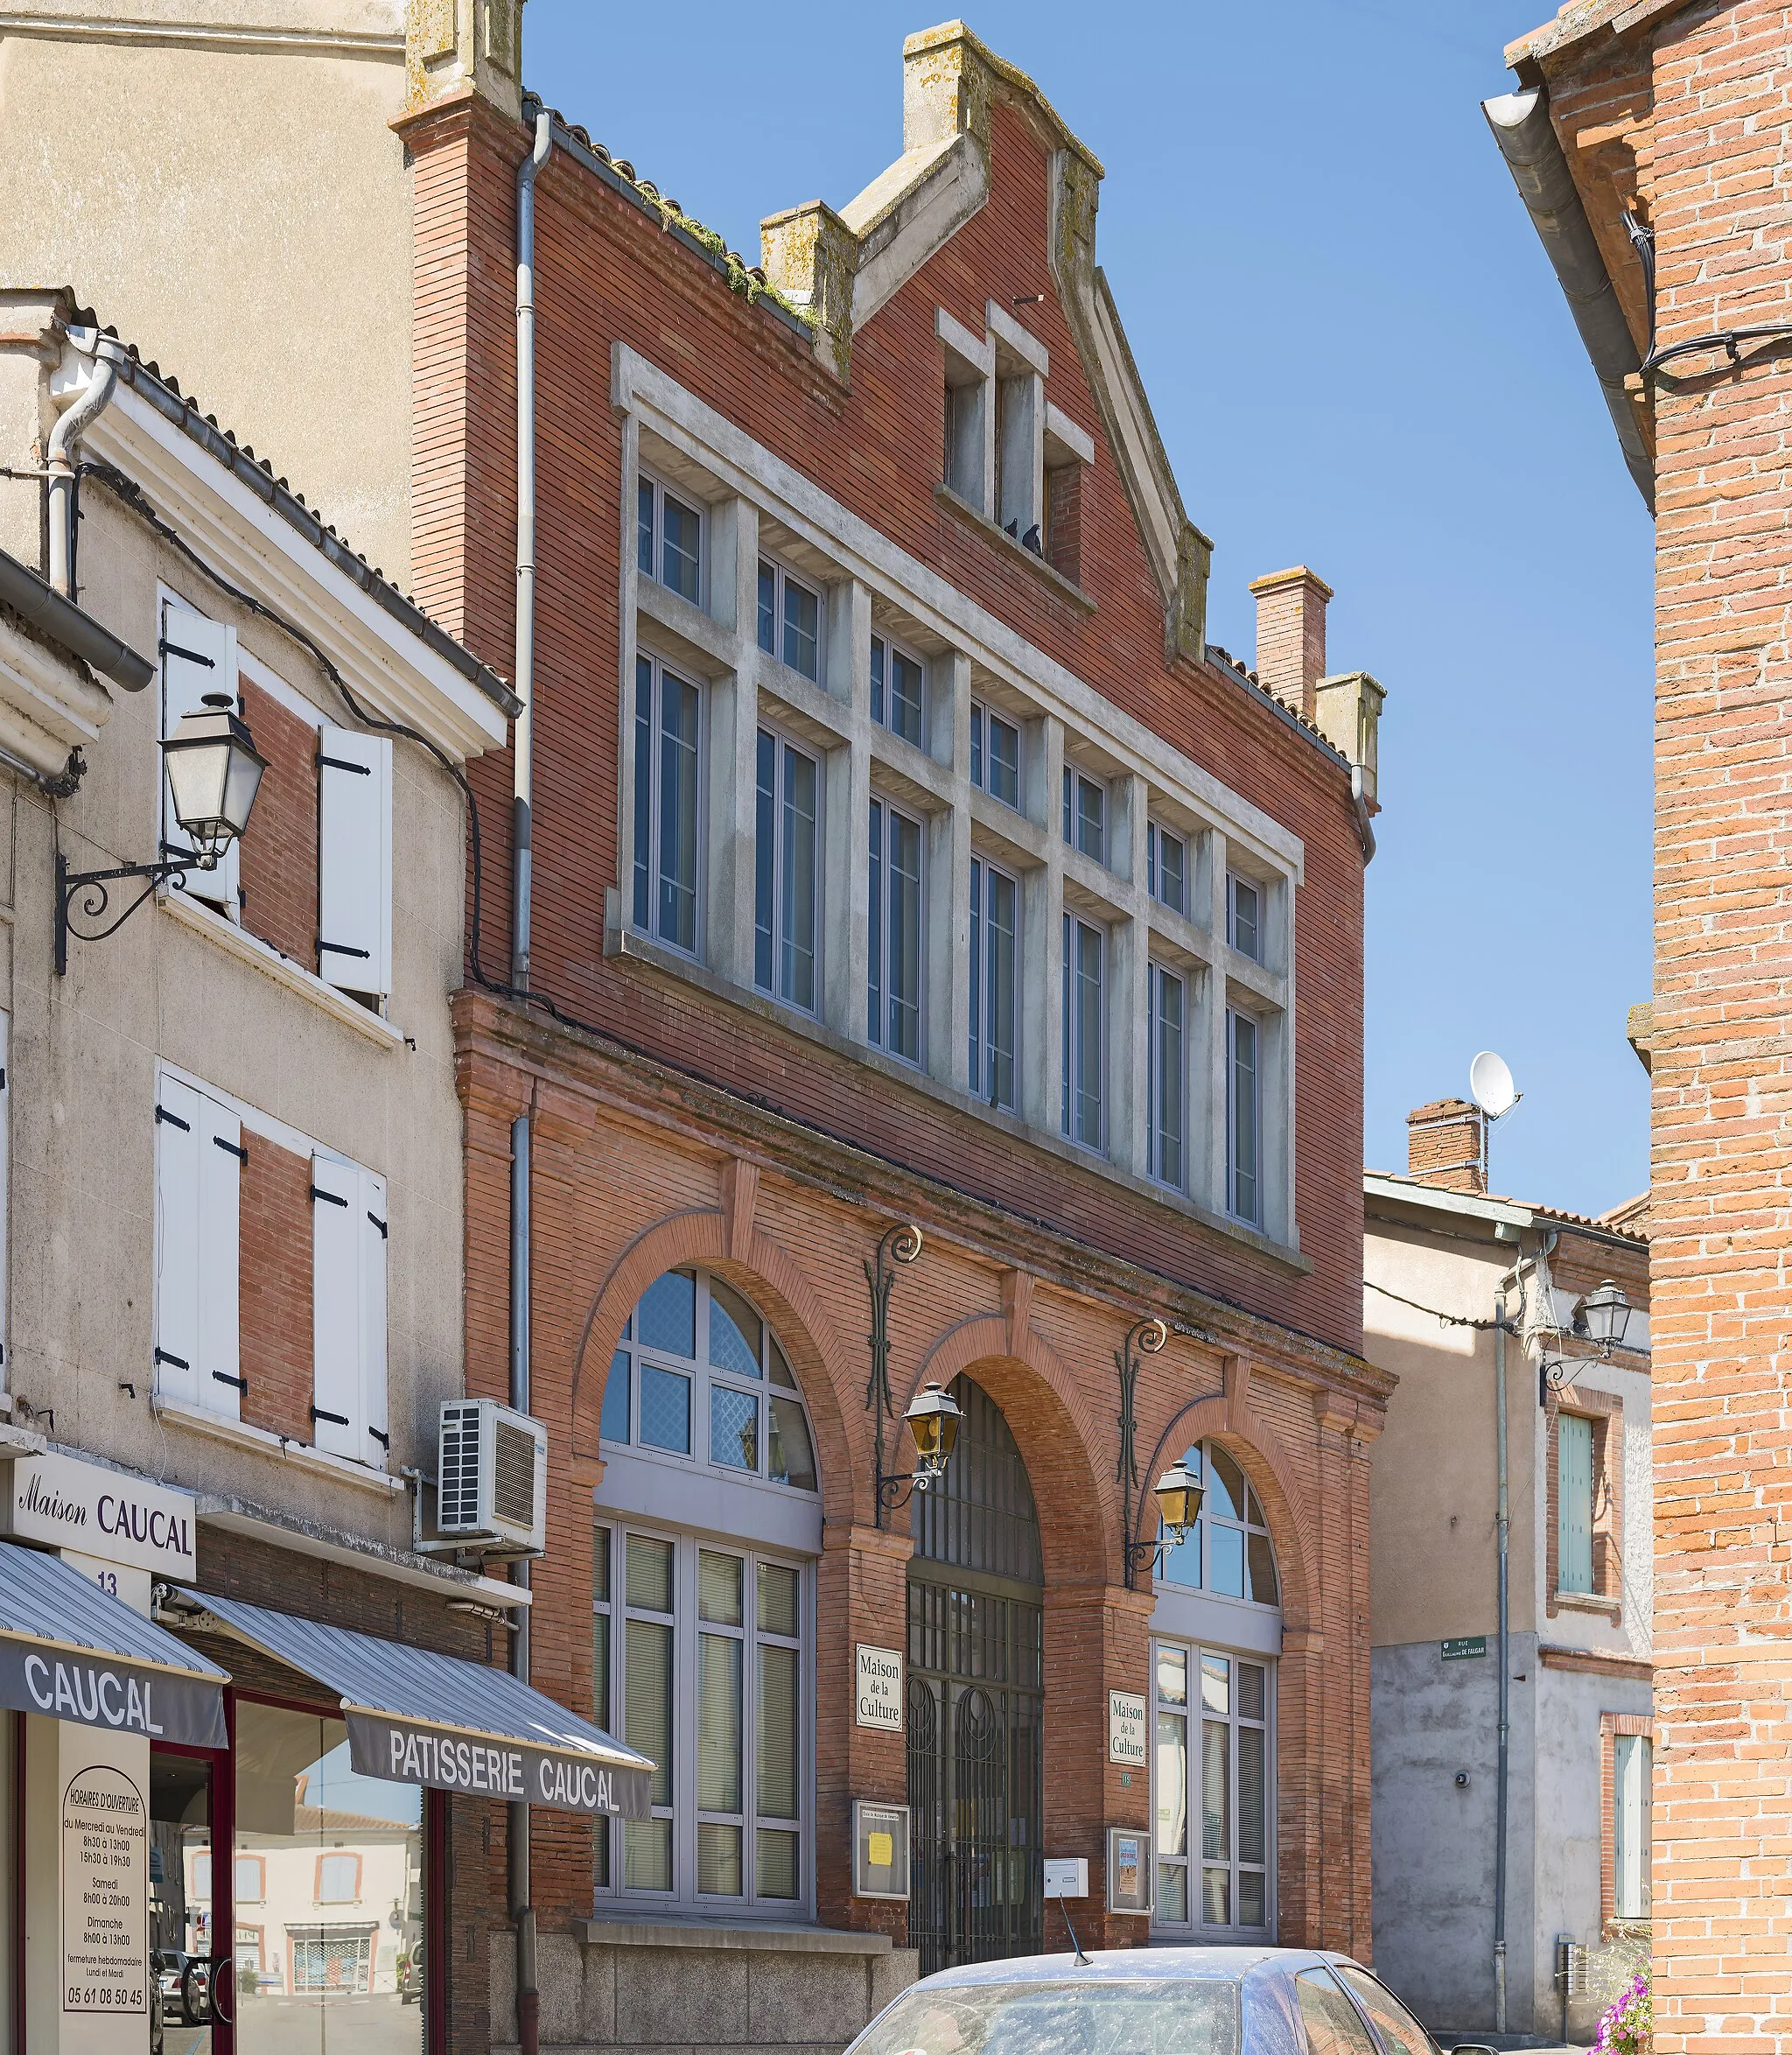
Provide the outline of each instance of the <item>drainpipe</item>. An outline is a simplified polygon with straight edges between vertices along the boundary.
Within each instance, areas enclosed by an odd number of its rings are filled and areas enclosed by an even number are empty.
[[[1523,1255],[1502,1279],[1496,1290],[1494,1315],[1496,1436],[1497,1627],[1498,1686],[1494,1910],[1493,1961],[1494,1989],[1494,2033],[1503,2035],[1508,2030],[1507,1951],[1508,1838],[1509,1790],[1509,1515],[1508,1446],[1506,1353],[1508,1286],[1517,1284],[1525,1260]]]
[[[517,579],[514,688],[521,706],[514,726],[513,933],[510,984],[521,992],[530,984],[532,739],[536,520],[534,185],[552,146],[551,116],[545,109],[537,110],[533,147],[517,172]],[[530,1116],[525,1112],[512,1125],[510,1404],[525,1415],[530,1412]],[[540,2006],[530,1857],[530,1808],[521,1802],[509,1807],[508,1840],[511,1911],[516,1934],[516,2006],[522,2055],[538,2055]],[[512,1673],[528,1683],[530,1660],[529,1608],[523,1606],[512,1646]],[[530,1567],[523,1561],[512,1565],[512,1582],[528,1589]]]
[[[72,600],[75,596],[73,587],[75,472],[72,450],[77,438],[109,403],[116,385],[118,346],[108,338],[95,335],[90,350],[77,340],[75,346],[94,358],[94,375],[86,392],[59,417],[49,436],[46,466],[48,475],[48,582],[55,592]]]

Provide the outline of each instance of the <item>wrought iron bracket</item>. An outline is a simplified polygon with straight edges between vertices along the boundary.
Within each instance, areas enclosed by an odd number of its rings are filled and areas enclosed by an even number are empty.
[[[70,872],[66,858],[59,850],[56,855],[56,901],[54,941],[54,970],[59,977],[66,973],[68,942],[71,936],[85,941],[101,941],[116,933],[164,880],[182,886],[190,869],[215,867],[197,857],[80,873]],[[146,880],[144,890],[114,917],[107,921],[111,901],[109,886],[124,880]],[[107,924],[88,928],[74,925],[77,920]]]
[[[865,1263],[864,1271],[871,1298],[872,1325],[868,1341],[872,1360],[865,1405],[873,1413],[876,1524],[880,1529],[885,1524],[885,1512],[900,1507],[913,1489],[926,1489],[926,1483],[912,1476],[886,1474],[884,1423],[894,1412],[889,1374],[888,1306],[896,1266],[906,1266],[915,1261],[924,1246],[921,1230],[913,1223],[899,1223],[887,1230],[879,1241],[874,1263]]]
[[[1151,1315],[1136,1322],[1127,1333],[1122,1350],[1114,1355],[1120,1384],[1119,1444],[1116,1476],[1123,1487],[1123,1547],[1125,1583],[1131,1589],[1137,1570],[1157,1556],[1158,1544],[1134,1541],[1133,1535],[1135,1498],[1139,1482],[1135,1449],[1135,1392],[1142,1357],[1159,1353],[1167,1343],[1168,1329],[1162,1319]]]

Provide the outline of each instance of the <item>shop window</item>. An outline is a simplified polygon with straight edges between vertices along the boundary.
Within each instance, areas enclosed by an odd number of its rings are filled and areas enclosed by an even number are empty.
[[[1063,915],[1061,1128],[1066,1136],[1092,1150],[1101,1151],[1105,1141],[1104,1113],[1106,936],[1101,929],[1068,912]]]
[[[872,635],[871,648],[870,693],[872,718],[876,723],[918,747],[922,746],[925,713],[924,703],[926,672],[922,661],[881,636]]]
[[[1264,1936],[1271,1927],[1273,1666],[1261,1659],[1193,1645],[1160,1642],[1153,1649],[1154,1760],[1152,1771],[1157,1885],[1154,1927],[1171,1932]]]
[[[971,706],[970,763],[971,782],[1004,804],[1018,811],[1020,803],[1018,787],[1020,745],[1019,728],[976,701]]]
[[[635,927],[690,956],[698,950],[700,888],[700,735],[702,697],[699,688],[668,671],[655,658],[638,656],[634,746],[634,838],[633,915]]]
[[[650,1819],[597,1823],[598,1902],[647,1901],[717,1912],[732,1909],[789,1918],[808,1900],[811,1806],[806,1708],[813,1684],[813,1597],[807,1566],[760,1550],[599,1520],[594,1533],[594,1710],[597,1720],[654,1760]]]
[[[974,1096],[994,1106],[1013,1112],[1017,1103],[1018,999],[1019,885],[1014,876],[978,857],[970,865],[970,1089]]]
[[[1262,1504],[1234,1457],[1220,1443],[1209,1442],[1190,1446],[1183,1459],[1205,1488],[1198,1519],[1183,1540],[1164,1547],[1157,1575],[1160,1582],[1187,1587],[1263,1606],[1278,1605],[1279,1591],[1273,1550]]]
[[[816,758],[768,730],[758,732],[755,831],[755,984],[759,989],[811,1013],[816,1010],[818,996],[821,770]]]
[[[822,635],[821,596],[816,590],[788,572],[781,564],[762,558],[758,567],[758,642],[760,648],[805,678],[819,684],[822,674]]]
[[[717,1473],[813,1494],[818,1486],[808,1413],[789,1362],[771,1327],[736,1288],[706,1273],[680,1268],[665,1273],[644,1294],[626,1323],[606,1388],[600,1429],[602,1440],[704,1467]]]
[[[920,823],[876,796],[870,801],[867,1040],[904,1061],[918,1065],[921,1060],[922,828]]]
[[[638,566],[642,572],[695,604],[702,604],[703,516],[700,510],[667,488],[662,482],[643,471],[638,482]]]

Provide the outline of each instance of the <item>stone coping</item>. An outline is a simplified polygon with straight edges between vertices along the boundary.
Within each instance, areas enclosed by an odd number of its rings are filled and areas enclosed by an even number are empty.
[[[700,1948],[797,1953],[822,1953],[864,1956],[888,1954],[893,1946],[888,1934],[805,1925],[672,1920],[640,1921],[604,1918],[575,1923],[575,1932],[582,1941],[591,1946]]]

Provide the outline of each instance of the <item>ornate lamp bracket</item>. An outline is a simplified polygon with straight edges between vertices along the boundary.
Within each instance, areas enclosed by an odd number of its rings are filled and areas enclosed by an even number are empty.
[[[914,1264],[924,1246],[921,1230],[912,1223],[900,1223],[888,1229],[879,1241],[874,1263],[865,1263],[864,1271],[871,1298],[872,1324],[869,1343],[871,1364],[865,1405],[874,1416],[876,1524],[883,1528],[886,1512],[901,1504],[914,1487],[914,1477],[885,1473],[885,1419],[893,1417],[893,1401],[889,1376],[888,1306],[896,1267]]]
[[[1122,1350],[1114,1355],[1120,1384],[1119,1442],[1116,1476],[1123,1487],[1123,1547],[1126,1588],[1132,1589],[1136,1571],[1156,1558],[1157,1542],[1138,1542],[1133,1539],[1134,1506],[1139,1482],[1135,1449],[1135,1393],[1141,1357],[1158,1354],[1167,1343],[1168,1329],[1162,1319],[1152,1315],[1136,1322],[1128,1332]]]

